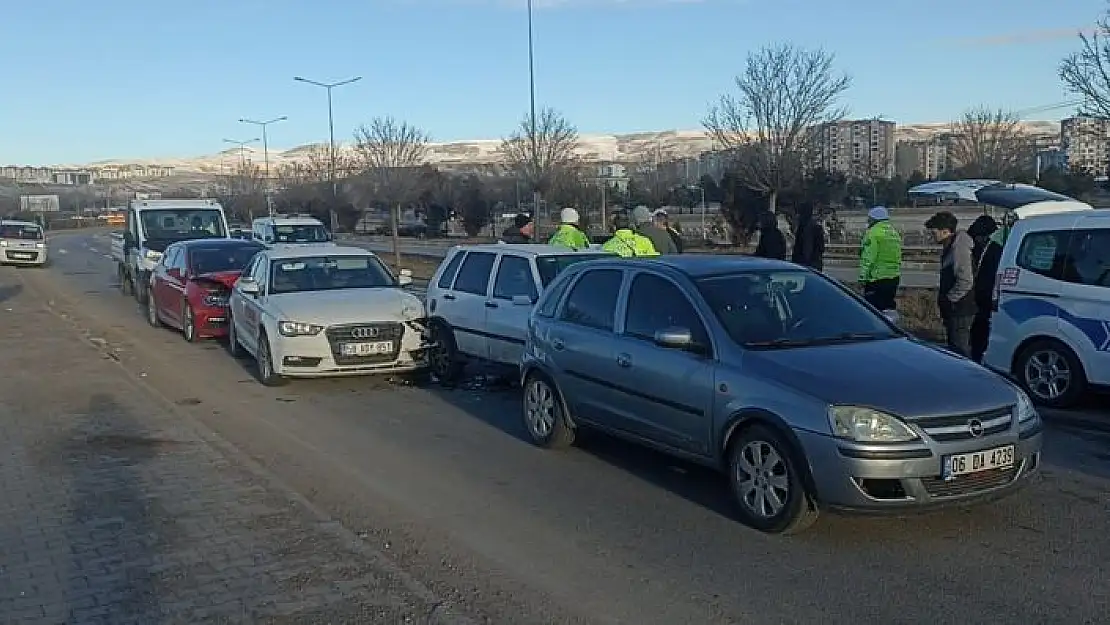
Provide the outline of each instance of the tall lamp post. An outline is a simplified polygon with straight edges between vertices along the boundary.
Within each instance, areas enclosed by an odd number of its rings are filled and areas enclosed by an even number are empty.
[[[536,134],[536,108],[534,62],[533,15],[533,0],[527,0],[528,42],[529,76],[530,98],[530,129],[531,155],[533,162],[533,176],[538,175],[537,168],[538,164]],[[533,220],[538,221],[540,214],[540,191],[535,185],[536,181],[534,179],[533,198]],[[534,223],[535,236],[539,237],[540,223]]]
[[[268,158],[268,142],[267,127],[271,124],[287,120],[287,116],[283,116],[265,121],[259,121],[243,118],[239,119],[239,122],[258,126],[261,128],[264,151],[264,162],[266,182],[265,190],[268,213],[272,216],[273,212],[270,190],[270,172]]]
[[[245,156],[246,146],[261,140],[259,138],[255,138],[241,141],[232,139],[224,138],[223,142],[235,145],[238,147],[239,155],[239,163],[240,167],[239,172],[242,176],[245,172]],[[228,193],[232,195],[231,182],[230,177],[228,180]]]
[[[361,80],[361,76],[356,77],[341,81],[330,83],[320,82],[297,76],[293,80],[326,89],[327,94],[329,130],[329,143],[330,147],[329,160],[329,178],[332,194],[332,202],[329,212],[332,232],[336,231],[337,223],[336,206],[338,202],[336,175],[336,148],[334,132],[334,124],[332,90],[337,87],[347,85]]]

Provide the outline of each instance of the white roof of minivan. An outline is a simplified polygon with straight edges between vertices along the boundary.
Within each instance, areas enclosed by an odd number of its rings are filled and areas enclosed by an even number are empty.
[[[1110,209],[1092,209],[1088,211],[1078,212],[1073,211],[1046,213],[1030,216],[1022,222],[1028,224],[1025,229],[1034,231],[1064,229],[1110,227]]]
[[[33,222],[24,221],[16,220],[0,220],[0,225],[13,226],[29,227],[40,228],[41,230],[41,225]]]
[[[1032,185],[1017,183],[1003,183],[997,180],[974,179],[972,180],[938,181],[918,185],[908,190],[910,195],[936,195],[952,197],[967,201],[977,202],[1013,211],[1019,219],[1040,215],[1079,211],[1094,210],[1090,205],[1065,195],[1060,194]]]
[[[599,250],[589,249],[574,251],[562,246],[543,244],[494,243],[496,244],[474,244],[453,246],[453,249],[497,253],[510,253],[523,256],[542,256],[557,255],[595,254],[603,253]]]
[[[253,223],[271,223],[275,225],[323,225],[319,219],[309,216],[275,216],[271,217],[256,218]]]

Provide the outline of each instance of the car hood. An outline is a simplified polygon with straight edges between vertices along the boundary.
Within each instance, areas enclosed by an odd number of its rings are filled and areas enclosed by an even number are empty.
[[[326,325],[383,321],[407,321],[423,317],[423,304],[417,297],[396,287],[367,289],[348,289],[329,291],[316,291],[271,295],[269,299],[275,313],[284,320]]]
[[[229,289],[233,288],[234,284],[241,276],[241,271],[237,270],[232,271],[212,272],[197,275],[192,278],[192,281],[199,284],[210,283]]]
[[[1016,403],[1016,392],[1012,385],[1000,376],[974,363],[937,348],[905,338],[838,345],[806,347],[768,351],[751,351],[745,355],[745,369],[831,404],[867,406],[911,419],[986,411]]]

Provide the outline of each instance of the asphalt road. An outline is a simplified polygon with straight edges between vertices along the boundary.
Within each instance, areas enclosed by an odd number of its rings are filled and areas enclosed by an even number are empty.
[[[824,517],[809,533],[791,538],[765,536],[734,522],[721,480],[708,472],[595,434],[568,452],[546,452],[523,442],[517,390],[478,382],[457,389],[417,388],[378,379],[304,381],[276,390],[253,381],[251,363],[234,361],[218,344],[189,345],[170,331],[148,328],[134,303],[115,291],[105,236],[76,233],[52,238],[53,268],[19,273],[27,289],[62,309],[88,335],[97,337],[139,384],[155,390],[281,479],[284,483],[458,609],[491,623],[621,623],[673,625],[677,623],[1103,623],[1110,612],[1110,535],[1103,531],[1110,508],[1110,421],[1103,414],[1048,414],[1044,477],[1021,494],[985,506],[900,519]]]
[[[428,241],[420,242],[409,240],[401,244],[401,254],[442,258],[451,244],[438,241]],[[915,269],[907,269],[903,271],[901,284],[905,287],[936,287],[938,282],[938,274],[934,271],[926,271]],[[846,282],[855,283],[858,279],[858,265],[828,265],[825,269],[826,273],[839,280]],[[379,253],[393,252],[391,243],[362,239],[345,239],[342,243],[361,247]]]

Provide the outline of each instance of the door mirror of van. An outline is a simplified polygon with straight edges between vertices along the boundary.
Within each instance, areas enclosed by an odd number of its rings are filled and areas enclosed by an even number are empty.
[[[512,297],[511,301],[514,306],[531,306],[534,302],[532,297],[528,295],[516,295]]]
[[[248,277],[241,277],[236,284],[237,288],[244,294],[255,296],[259,295],[260,291],[260,286],[254,278]]]

